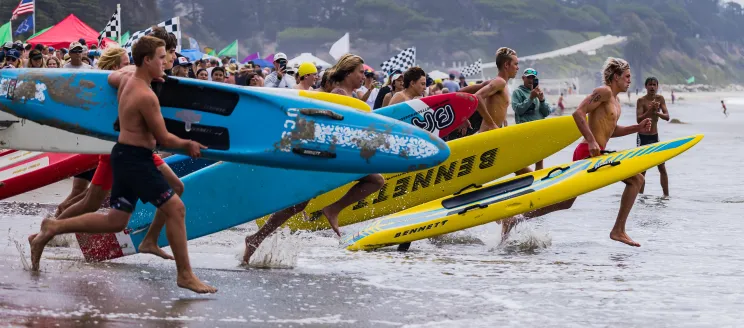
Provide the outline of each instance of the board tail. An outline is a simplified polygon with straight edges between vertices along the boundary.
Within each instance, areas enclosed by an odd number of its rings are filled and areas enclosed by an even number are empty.
[[[86,261],[91,262],[95,262],[109,260],[137,253],[133,243],[129,234],[130,230],[125,230],[124,232],[114,233],[89,234],[87,233],[77,233],[76,238]]]

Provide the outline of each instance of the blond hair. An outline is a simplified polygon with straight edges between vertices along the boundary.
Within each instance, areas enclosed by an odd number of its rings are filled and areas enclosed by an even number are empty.
[[[623,59],[611,57],[608,57],[603,66],[603,80],[606,85],[610,85],[612,80],[615,75],[622,75],[626,70],[630,69],[628,62]]]
[[[496,64],[498,69],[502,69],[506,63],[511,61],[512,60],[512,56],[516,56],[517,55],[516,51],[507,47],[502,47],[497,50],[496,55]]]
[[[331,82],[341,82],[350,74],[360,66],[364,64],[364,60],[359,56],[351,54],[344,54],[338,61],[335,65],[328,70],[329,78]]]
[[[55,56],[53,56],[53,55],[48,58],[47,57],[46,64],[48,68],[48,63],[51,61],[55,61],[57,64],[57,68],[62,68],[63,65],[61,60]]]
[[[101,55],[97,62],[97,67],[102,70],[114,70],[115,67],[121,68],[122,63],[121,58],[122,55],[126,54],[126,50],[124,48],[116,46],[108,46],[105,50]]]

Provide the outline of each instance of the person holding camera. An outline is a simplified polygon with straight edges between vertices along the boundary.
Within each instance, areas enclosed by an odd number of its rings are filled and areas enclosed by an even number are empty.
[[[273,63],[275,71],[267,75],[264,80],[264,86],[274,88],[293,88],[296,84],[293,77],[287,74],[287,64],[288,62],[286,54],[280,52],[280,53],[275,54]]]
[[[367,103],[372,109],[376,96],[379,91],[376,81],[374,72],[370,70],[365,70],[364,74],[365,78],[363,85],[355,91],[357,98]]]
[[[538,73],[534,68],[527,68],[522,75],[523,85],[521,85],[512,92],[512,107],[515,112],[515,120],[517,124],[543,119],[552,113],[550,106],[545,100],[543,91],[539,87],[539,81],[537,77]],[[532,172],[528,166],[515,173],[520,174]],[[541,160],[536,163],[536,170],[543,169],[543,161]]]

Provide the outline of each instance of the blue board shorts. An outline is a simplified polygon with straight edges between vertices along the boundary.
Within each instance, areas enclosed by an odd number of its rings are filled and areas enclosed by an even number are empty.
[[[153,161],[153,150],[141,147],[117,143],[112,147],[111,158],[111,165],[113,176],[113,181],[110,199],[110,208],[132,213],[138,200],[142,200],[143,203],[150,203],[157,207],[159,207],[169,200],[175,193],[158,169]]]

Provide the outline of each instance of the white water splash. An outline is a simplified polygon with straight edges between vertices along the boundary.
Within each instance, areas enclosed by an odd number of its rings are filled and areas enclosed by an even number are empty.
[[[290,269],[296,267],[299,251],[299,236],[291,234],[290,228],[285,227],[275,232],[262,242],[251,257],[249,267],[266,268],[271,268]],[[242,262],[244,244],[241,244],[241,250],[239,254],[239,258]]]

